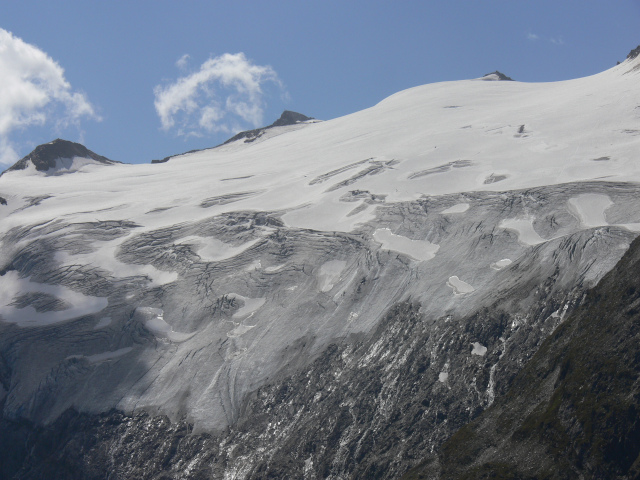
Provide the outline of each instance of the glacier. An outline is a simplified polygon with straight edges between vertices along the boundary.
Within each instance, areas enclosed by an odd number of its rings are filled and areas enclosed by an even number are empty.
[[[595,76],[553,83],[525,83],[489,78],[431,84],[402,91],[363,111],[329,121],[311,121],[272,128],[248,142],[242,137],[214,148],[172,157],[162,163],[128,165],[75,157],[57,159],[54,175],[28,165],[0,176],[0,246],[0,401],[5,419],[52,426],[70,410],[89,415],[140,415],[131,428],[162,418],[212,439],[216,462],[193,449],[189,468],[177,461],[183,479],[198,465],[208,465],[214,478],[257,478],[270,468],[284,475],[305,478],[346,478],[368,473],[376,453],[380,478],[393,478],[417,462],[416,450],[438,447],[452,432],[494,401],[540,344],[622,256],[640,230],[640,58],[635,57]],[[386,457],[373,446],[409,407],[424,431],[403,433]],[[319,446],[294,449],[292,444],[315,435]],[[320,432],[322,423],[334,421],[335,433]],[[286,468],[274,460],[289,456],[293,465]]]

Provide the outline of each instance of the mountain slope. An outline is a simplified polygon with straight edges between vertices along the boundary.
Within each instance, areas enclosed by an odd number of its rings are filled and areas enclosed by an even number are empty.
[[[614,267],[640,230],[640,199],[638,58],[631,58],[611,70],[587,78],[549,84],[472,80],[427,85],[401,92],[362,112],[289,130],[248,143],[241,140],[155,165],[120,165],[85,170],[82,175],[43,176],[9,172],[0,178],[0,194],[8,203],[0,208],[0,395],[3,436],[11,446],[11,473],[25,479],[53,466],[65,474],[97,478],[108,464],[113,478],[155,478],[161,470],[177,478],[267,478],[396,478],[422,460],[425,451],[436,451],[450,435],[495,402],[555,328],[583,302],[584,293]]]
[[[434,458],[424,466],[416,469],[402,478],[505,478],[569,479],[574,478],[637,478],[640,474],[640,423],[638,412],[640,405],[640,317],[638,309],[640,302],[640,243],[637,239],[615,268],[588,294],[580,307],[546,340],[532,359],[517,376],[508,392],[478,418],[458,431],[444,444],[439,461]]]

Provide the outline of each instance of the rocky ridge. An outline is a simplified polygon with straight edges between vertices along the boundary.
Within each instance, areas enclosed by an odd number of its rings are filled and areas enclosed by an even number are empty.
[[[65,162],[71,164],[74,158],[87,159],[99,164],[106,165],[111,165],[121,163],[97,154],[88,149],[83,145],[65,140],[57,139],[49,143],[38,146],[28,155],[24,157],[6,170],[3,172],[26,170],[31,164],[38,172],[46,172],[55,171],[60,168],[67,168],[71,165],[66,165]]]

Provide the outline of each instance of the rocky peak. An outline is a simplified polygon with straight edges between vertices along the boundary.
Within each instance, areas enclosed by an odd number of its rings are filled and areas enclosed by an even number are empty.
[[[270,127],[273,127],[291,125],[310,120],[314,120],[312,117],[308,117],[302,114],[296,112],[285,110],[277,120],[270,125]]]
[[[268,126],[252,130],[240,132],[223,143],[226,144],[242,139],[247,143],[252,142],[264,134],[264,132],[271,128],[292,125],[306,121],[313,120],[315,119],[312,117],[308,117],[302,114],[296,112],[285,110],[280,117],[280,118]]]
[[[482,77],[483,79],[487,80],[508,81],[514,81],[514,80],[503,73],[496,70],[496,71],[487,74]]]
[[[639,46],[632,50],[630,52],[627,56],[627,59],[630,60],[634,59],[639,56],[640,56],[640,44]]]
[[[109,165],[120,162],[114,161],[99,155],[86,148],[84,145],[61,139],[57,139],[51,142],[37,146],[31,153],[24,157],[6,170],[9,171],[15,171],[27,169],[29,164],[33,164],[37,171],[45,172],[51,169],[58,168],[58,159],[72,159],[76,157],[90,159],[98,163]]]

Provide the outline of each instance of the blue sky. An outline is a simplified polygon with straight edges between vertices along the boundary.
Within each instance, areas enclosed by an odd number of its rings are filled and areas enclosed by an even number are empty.
[[[144,162],[193,149],[211,147],[230,137],[236,131],[272,123],[285,108],[321,119],[331,119],[372,106],[397,91],[422,84],[479,77],[497,69],[519,81],[540,82],[564,80],[597,73],[612,66],[640,43],[640,0],[597,1],[593,0],[339,1],[119,1],[20,1],[0,2],[0,158],[5,162],[26,155],[37,145],[59,137],[81,142],[98,154],[129,163]]]

